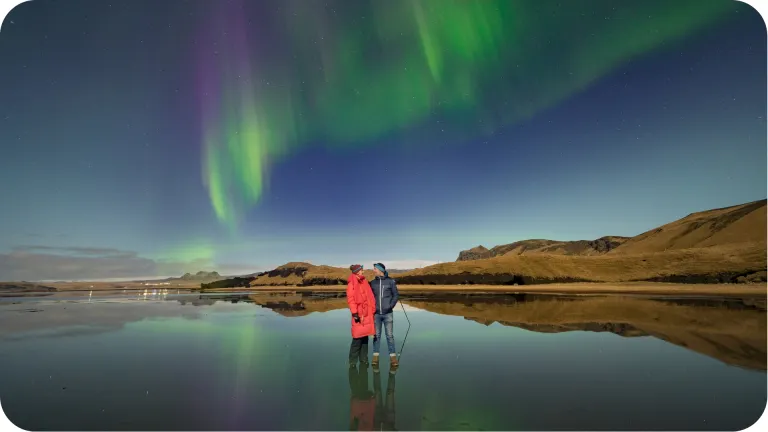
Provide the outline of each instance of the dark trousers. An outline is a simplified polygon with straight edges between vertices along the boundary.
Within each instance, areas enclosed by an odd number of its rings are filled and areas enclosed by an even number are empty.
[[[351,344],[349,354],[349,364],[355,364],[359,360],[361,364],[368,364],[368,343],[369,337],[365,336],[360,338],[353,338]]]
[[[350,389],[352,398],[364,400],[371,398],[373,395],[369,388],[368,370],[366,367],[354,368],[350,367],[348,375]]]

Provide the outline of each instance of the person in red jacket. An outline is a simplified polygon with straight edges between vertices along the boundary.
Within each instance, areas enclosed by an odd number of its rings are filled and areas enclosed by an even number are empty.
[[[372,290],[367,280],[363,274],[363,266],[359,264],[350,265],[351,274],[348,278],[347,297],[348,304],[352,317],[351,325],[352,341],[349,353],[349,367],[355,366],[359,358],[361,366],[368,366],[368,342],[369,336],[375,335],[374,318],[376,305]]]
[[[374,424],[376,416],[376,400],[375,395],[368,389],[368,371],[366,366],[362,365],[359,369],[353,366],[349,368],[349,382],[351,394],[350,403],[350,423],[349,430],[354,431],[375,431]]]

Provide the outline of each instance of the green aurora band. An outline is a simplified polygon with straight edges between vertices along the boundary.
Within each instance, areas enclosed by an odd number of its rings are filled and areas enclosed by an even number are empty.
[[[556,1],[528,0],[446,0],[330,1],[325,4],[303,0],[290,0],[265,8],[263,3],[214,2],[208,25],[210,34],[222,35],[214,58],[201,60],[202,79],[203,175],[215,214],[220,221],[233,230],[268,187],[268,164],[313,144],[336,148],[370,145],[383,140],[407,146],[467,140],[525,120],[571,96],[635,58],[657,49],[669,49],[686,37],[730,16],[741,5],[731,0]],[[263,8],[257,23],[245,21],[250,7]]]

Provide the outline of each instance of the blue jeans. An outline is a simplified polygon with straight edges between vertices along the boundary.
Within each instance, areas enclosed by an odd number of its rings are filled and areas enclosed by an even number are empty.
[[[387,340],[388,352],[391,354],[396,354],[393,330],[393,313],[391,312],[383,315],[376,313],[375,316],[375,334],[373,342],[373,352],[377,354],[379,353],[381,334],[382,324],[383,322]]]

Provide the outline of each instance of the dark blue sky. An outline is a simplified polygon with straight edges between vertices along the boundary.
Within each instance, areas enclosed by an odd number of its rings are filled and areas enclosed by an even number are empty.
[[[406,267],[405,261],[453,261],[460,250],[480,244],[491,246],[529,238],[592,239],[605,235],[631,236],[696,211],[766,198],[766,35],[764,22],[751,7],[741,4],[710,25],[622,62],[581,89],[521,120],[498,126],[490,136],[470,133],[460,136],[439,127],[451,117],[433,116],[421,134],[404,139],[408,132],[371,137],[367,145],[338,146],[319,135],[270,163],[261,199],[244,209],[235,229],[217,220],[206,185],[193,56],[203,7],[199,2],[130,2],[96,3],[38,1],[18,6],[5,20],[0,34],[2,122],[0,140],[3,144],[0,174],[4,221],[0,226],[0,279],[50,279],[166,275],[206,268],[226,273],[254,271],[298,260],[337,265],[378,260]],[[511,95],[511,104],[526,104]]]

